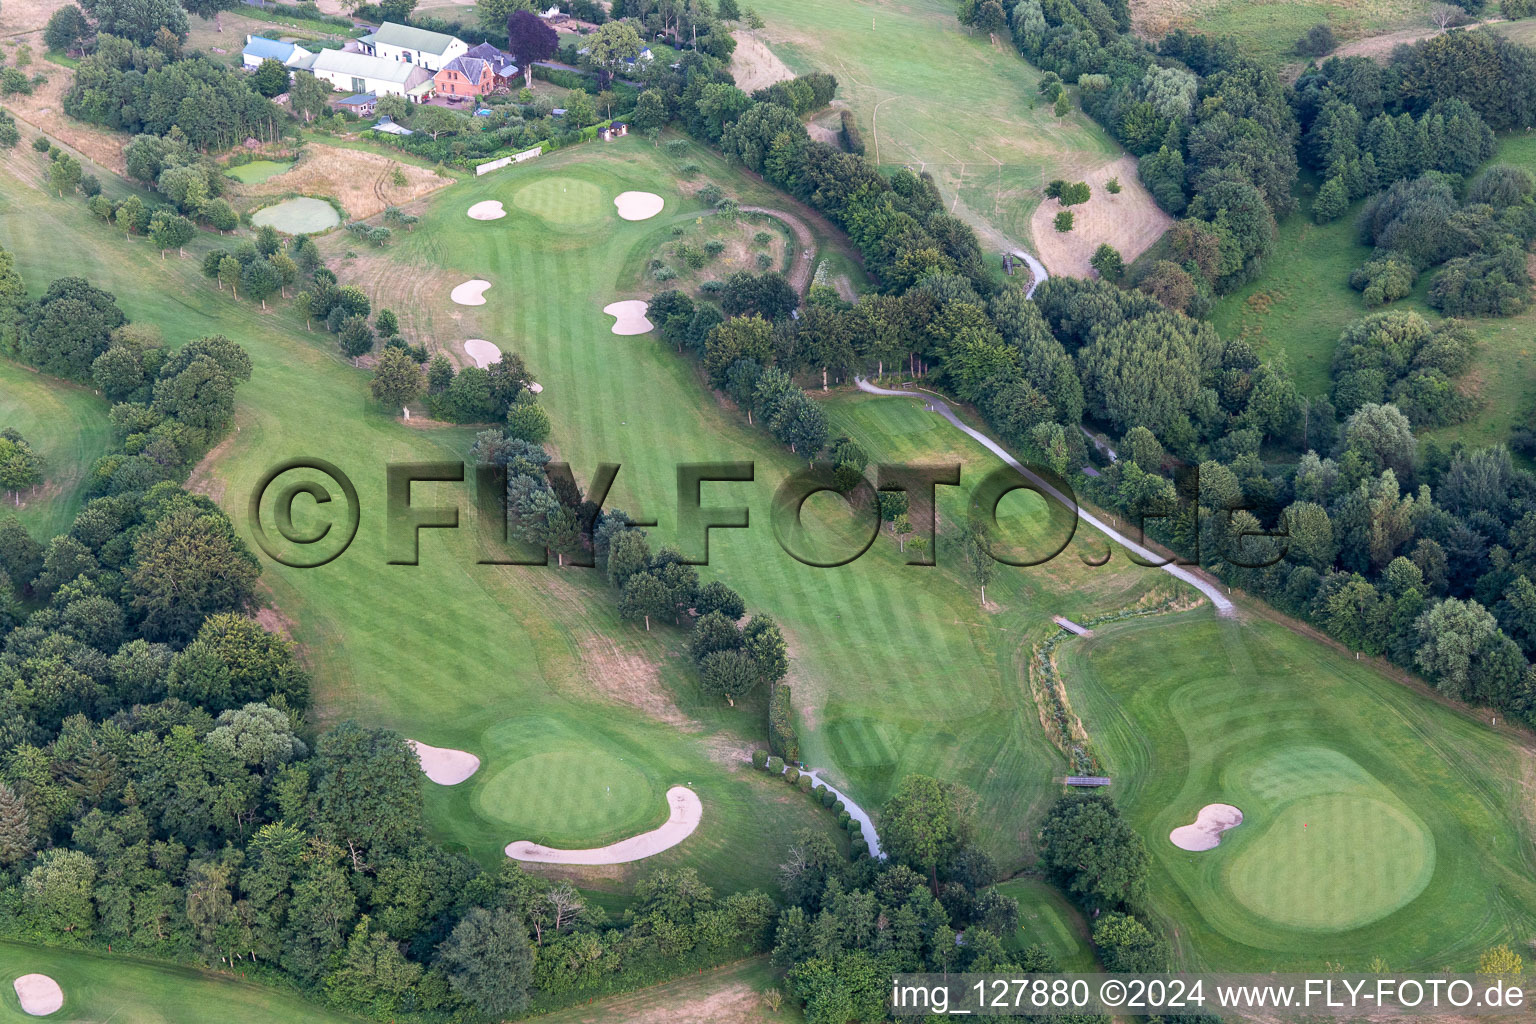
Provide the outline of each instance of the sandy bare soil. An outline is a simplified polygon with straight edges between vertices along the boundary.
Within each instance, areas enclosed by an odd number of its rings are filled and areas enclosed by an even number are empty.
[[[455,287],[450,294],[451,299],[455,304],[470,306],[477,306],[485,304],[484,292],[491,286],[490,282],[480,279],[472,279]]]
[[[1032,215],[1031,228],[1040,259],[1052,274],[1090,278],[1094,274],[1089,261],[1098,246],[1106,242],[1117,249],[1127,264],[1153,244],[1171,225],[1172,219],[1158,207],[1139,179],[1135,157],[1126,155],[1089,171],[1083,178],[1091,186],[1092,196],[1088,202],[1071,207],[1075,220],[1073,229],[1066,233],[1055,231],[1054,218],[1063,208],[1054,200],[1043,201]],[[1123,192],[1110,196],[1103,184],[1111,177],[1118,177]]]
[[[664,200],[660,196],[649,192],[627,191],[620,194],[613,200],[621,218],[630,221],[644,220],[658,215],[664,207]]]
[[[468,209],[467,214],[470,218],[478,220],[495,220],[506,216],[502,201],[486,200],[474,204]]]
[[[464,342],[464,350],[469,357],[474,360],[476,366],[483,369],[499,361],[502,354],[498,346],[482,339],[469,339]]]
[[[604,307],[603,312],[616,318],[612,331],[615,335],[637,335],[646,333],[653,329],[653,325],[646,317],[647,303],[640,300],[623,300]]]
[[[407,743],[414,749],[421,763],[423,771],[431,781],[440,785],[453,786],[465,781],[477,771],[481,763],[478,757],[465,751],[436,747],[408,739]]]
[[[46,1016],[58,1011],[63,1006],[64,996],[59,984],[48,976],[40,974],[28,974],[18,978],[12,983],[23,1010],[31,1016]]]
[[[1200,810],[1194,823],[1173,829],[1169,835],[1170,842],[1181,849],[1196,852],[1212,849],[1220,844],[1222,833],[1241,824],[1243,817],[1241,810],[1231,804],[1213,803],[1205,806]]]
[[[1427,25],[1421,28],[1413,28],[1361,38],[1344,43],[1336,48],[1329,56],[1365,56],[1384,64],[1389,58],[1397,45],[1409,45],[1441,34],[1443,30]],[[1463,26],[1469,29],[1491,24],[1502,19],[1491,19]]]
[[[647,858],[679,844],[696,830],[702,818],[702,805],[697,795],[685,786],[674,786],[666,792],[670,811],[668,820],[658,828],[604,847],[584,850],[560,850],[525,841],[512,842],[505,848],[506,855],[516,860],[558,864],[603,865],[626,863]]]
[[[757,36],[747,31],[732,33],[737,43],[729,67],[738,88],[749,93],[777,82],[795,77],[793,71]]]

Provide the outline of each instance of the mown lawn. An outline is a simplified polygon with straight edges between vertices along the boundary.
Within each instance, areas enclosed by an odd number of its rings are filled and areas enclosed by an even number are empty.
[[[1531,822],[1526,785],[1536,764],[1531,750],[1489,731],[1486,723],[1427,699],[1365,665],[1261,618],[1227,623],[1202,610],[1174,618],[1133,620],[1057,649],[1071,697],[1107,764],[1116,798],[1153,853],[1153,901],[1186,966],[1257,970],[1316,969],[1326,961],[1361,971],[1378,955],[1393,968],[1472,970],[1481,951],[1499,942],[1523,945],[1536,926],[1536,887],[1530,875]],[[1196,853],[1174,847],[1168,834],[1215,801],[1237,805],[1245,817],[1214,849]]]
[[[34,492],[21,494],[19,508],[12,497],[0,493],[0,519],[15,514],[32,534],[44,542],[57,535],[66,532],[80,506],[85,478],[93,462],[111,447],[111,429],[106,402],[89,390],[37,374],[16,364],[0,359],[0,429],[15,428],[46,461],[43,486]]]
[[[223,1024],[288,1024],[293,1021],[338,1024],[362,1019],[328,1009],[287,992],[230,976],[140,961],[124,956],[31,946],[0,939],[0,1023],[19,1024],[40,1019],[22,1012],[11,981],[30,972],[45,974],[58,982],[66,997],[62,1009],[45,1019],[66,1024],[112,1021],[116,1024],[201,1024],[215,1020]]]
[[[760,37],[794,72],[829,71],[839,79],[838,97],[856,113],[869,158],[887,167],[905,165],[932,173],[956,213],[975,223],[986,223],[1015,243],[1030,243],[1030,215],[1040,202],[1047,179],[1078,176],[1121,155],[1120,147],[1078,109],[1059,120],[1037,91],[1041,73],[1021,58],[1004,33],[994,42],[960,27],[950,0],[900,0],[878,3],[828,3],[823,0],[764,0],[753,5],[767,24]]]

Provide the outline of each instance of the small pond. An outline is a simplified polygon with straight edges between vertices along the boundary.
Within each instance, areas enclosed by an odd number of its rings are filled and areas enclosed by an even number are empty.
[[[258,227],[270,225],[279,231],[292,235],[321,232],[339,224],[341,219],[333,206],[323,200],[307,197],[296,197],[258,210],[252,216],[252,223]]]
[[[250,184],[262,183],[293,168],[293,162],[287,161],[256,160],[245,164],[226,168],[225,173],[243,183]]]

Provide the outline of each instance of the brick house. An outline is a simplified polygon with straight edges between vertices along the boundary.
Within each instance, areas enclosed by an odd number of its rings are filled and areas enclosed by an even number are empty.
[[[449,97],[476,98],[490,94],[496,87],[494,70],[490,62],[477,57],[459,56],[448,62],[434,76],[435,91],[440,95]]]

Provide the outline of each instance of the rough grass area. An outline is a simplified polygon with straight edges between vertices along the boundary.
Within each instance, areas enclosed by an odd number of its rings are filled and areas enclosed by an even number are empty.
[[[1057,232],[1053,223],[1056,214],[1064,208],[1054,200],[1041,203],[1032,215],[1032,230],[1038,256],[1051,273],[1081,277],[1096,276],[1089,262],[1098,246],[1106,243],[1116,248],[1127,264],[1152,246],[1172,224],[1172,218],[1158,207],[1140,180],[1135,157],[1125,155],[1084,173],[1084,179],[1092,189],[1089,202],[1069,207],[1074,215],[1074,225],[1070,232]],[[1111,195],[1103,186],[1110,178],[1117,178],[1123,190],[1119,194]]]
[[[389,205],[399,206],[452,183],[454,179],[396,157],[366,148],[353,148],[312,139],[306,143],[298,161],[291,170],[259,183],[231,185],[232,198],[243,200],[246,208],[263,205],[266,197],[297,193],[334,198],[340,202],[351,219],[362,219],[378,215]],[[396,169],[406,177],[404,186],[393,183]]]
[[[829,71],[839,78],[839,97],[857,116],[870,159],[888,167],[907,165],[933,174],[952,210],[978,228],[986,248],[997,250],[1031,242],[1030,216],[1042,198],[1045,183],[1054,178],[1081,179],[1084,172],[1121,155],[1119,147],[1078,109],[1059,120],[1038,93],[1040,72],[1023,60],[1005,36],[994,42],[960,27],[950,0],[901,0],[878,4],[827,3],[822,0],[765,0],[754,5],[768,26],[758,35],[794,72]]]
[[[1260,4],[1237,0],[1130,0],[1134,29],[1145,38],[1155,39],[1178,27],[1212,35],[1234,35],[1246,53],[1275,67],[1296,63],[1295,43],[1310,27],[1327,22],[1339,40],[1348,41],[1411,29],[1434,32],[1429,16],[1433,4],[1427,0],[1274,0]]]
[[[1483,949],[1500,942],[1523,946],[1536,926],[1536,889],[1526,865],[1532,834],[1528,788],[1536,762],[1528,743],[1491,732],[1486,721],[1458,712],[1335,651],[1262,618],[1224,622],[1203,611],[1167,618],[1132,620],[1058,647],[1060,665],[1073,701],[1113,776],[1115,796],[1153,855],[1153,904],[1166,916],[1184,966],[1274,970],[1317,968],[1325,960],[1359,971],[1378,955],[1397,970],[1424,968],[1471,970]],[[1178,850],[1166,836],[1212,801],[1237,805],[1245,819],[1208,852]]]
[[[788,228],[774,217],[744,215],[734,221],[722,216],[682,211],[669,218],[665,212],[651,223],[655,223],[653,256],[639,268],[638,276],[625,284],[637,291],[676,289],[697,297],[702,296],[701,285],[709,281],[722,281],[739,270],[757,274],[770,270],[788,274],[791,268],[792,242]],[[690,247],[706,260],[696,269],[685,260],[686,247]],[[712,242],[725,246],[718,255],[710,255],[704,247]],[[658,278],[658,269],[650,264],[657,260],[665,269]],[[756,241],[758,233],[768,234],[767,242]],[[759,254],[767,257],[766,266],[758,261]]]
[[[42,972],[57,981],[65,994],[64,1007],[46,1019],[66,1024],[111,1021],[121,1024],[202,1024],[211,1020],[227,1024],[287,1024],[294,1021],[334,1024],[358,1021],[356,1017],[335,1012],[282,991],[227,975],[137,961],[128,957],[32,946],[0,939],[0,1024],[26,1024],[40,1019],[22,1012],[11,982],[16,975]]]
[[[47,461],[44,484],[33,492],[22,494],[19,508],[12,497],[0,493],[0,520],[14,514],[41,543],[67,531],[80,506],[85,478],[93,462],[110,448],[112,431],[107,404],[90,390],[39,375],[0,358],[0,429],[16,428]],[[31,282],[33,294],[41,294],[47,283]]]
[[[1310,220],[1311,188],[1306,183],[1301,210],[1280,225],[1274,252],[1258,279],[1216,302],[1211,320],[1224,337],[1244,337],[1267,359],[1283,353],[1302,393],[1317,396],[1329,393],[1329,373],[1338,336],[1346,324],[1371,312],[1347,283],[1350,273],[1370,256],[1372,249],[1357,240],[1356,221],[1364,200],[1343,217],[1323,226]],[[1478,446],[1506,442],[1514,426],[1528,422],[1536,405],[1536,360],[1531,359],[1536,332],[1535,308],[1517,317],[1468,320],[1478,343],[1472,366],[1461,385],[1478,399],[1478,411],[1470,421],[1426,432],[1424,436]],[[1493,162],[1526,167],[1536,166],[1536,136],[1520,133],[1501,137]],[[1425,301],[1434,271],[1422,274],[1412,295],[1384,309],[1413,309],[1435,322],[1441,318]]]
[[[732,34],[738,44],[732,54],[729,69],[737,87],[749,93],[777,82],[794,77],[794,73],[755,32],[740,30]]]
[[[771,1011],[763,994],[772,989],[784,989],[766,958],[755,958],[625,995],[600,1000],[587,1006],[558,1011],[538,1018],[547,1024],[610,1024],[619,1020],[627,1024],[785,1024],[804,1020],[792,1001],[784,998],[778,1011]]]

